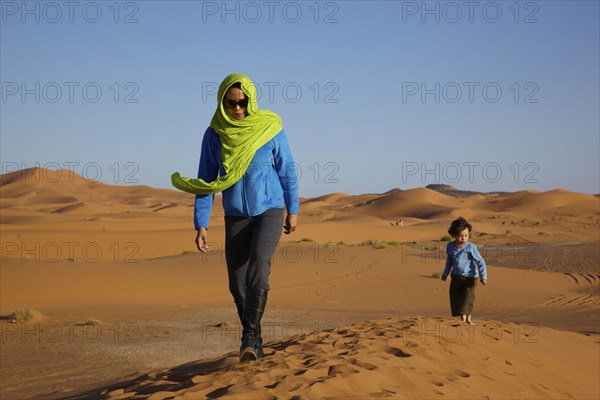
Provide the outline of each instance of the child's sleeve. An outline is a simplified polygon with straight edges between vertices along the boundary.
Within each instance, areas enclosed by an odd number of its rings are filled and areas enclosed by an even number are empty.
[[[487,280],[487,271],[485,262],[483,258],[480,254],[478,250],[476,245],[472,245],[471,253],[474,261],[477,266],[479,271],[479,275],[481,280]]]
[[[452,268],[452,258],[450,254],[450,243],[448,243],[448,245],[446,247],[447,258],[445,268],[443,273],[442,276],[446,277],[449,275]]]

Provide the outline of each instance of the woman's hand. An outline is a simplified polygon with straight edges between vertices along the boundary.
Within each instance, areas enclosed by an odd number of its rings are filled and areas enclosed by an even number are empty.
[[[208,249],[207,244],[207,232],[206,228],[202,227],[201,228],[197,230],[197,235],[195,241],[197,247],[200,252],[207,253]]]
[[[481,283],[484,287],[486,285],[487,281],[488,280],[480,280]]]
[[[297,214],[288,214],[285,221],[284,230],[285,234],[289,234],[295,231],[297,223]]]

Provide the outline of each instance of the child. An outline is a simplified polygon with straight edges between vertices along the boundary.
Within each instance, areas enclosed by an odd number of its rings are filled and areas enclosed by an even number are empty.
[[[472,321],[472,313],[475,297],[475,293],[476,279],[479,277],[481,284],[485,286],[487,282],[487,274],[485,262],[479,253],[476,246],[468,241],[472,227],[462,216],[451,223],[448,233],[455,239],[454,242],[449,242],[446,249],[447,255],[446,265],[441,278],[444,282],[452,270],[450,289],[450,303],[452,316],[461,316],[461,320],[467,324],[474,325]]]

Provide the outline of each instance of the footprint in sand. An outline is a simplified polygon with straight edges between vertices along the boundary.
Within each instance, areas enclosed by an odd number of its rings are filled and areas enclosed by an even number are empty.
[[[309,368],[317,364],[319,362],[314,360],[313,356],[310,356],[301,364],[303,365],[308,368]]]
[[[355,358],[351,359],[350,358],[350,363],[364,369],[369,370],[373,370],[378,368],[375,365],[365,362],[359,360]]]
[[[339,364],[337,365],[333,365],[329,367],[328,372],[328,376],[333,377],[339,374],[343,377],[346,377],[352,374],[360,372],[359,371],[359,370],[349,365],[343,364]]]
[[[206,397],[209,398],[215,398],[220,397],[224,395],[228,392],[228,389],[234,384],[229,384],[229,385],[219,388],[211,392],[206,394]]]
[[[403,358],[408,357],[412,357],[412,354],[407,353],[400,349],[395,348],[391,347],[389,353],[394,355],[394,356]]]
[[[276,388],[281,382],[277,381],[277,382],[272,383],[274,384],[266,385],[264,386],[265,388],[272,389]]]
[[[297,376],[305,374],[308,370],[306,369],[301,369],[293,373],[294,376]]]
[[[406,352],[398,348],[390,346],[376,342],[371,346],[374,351],[375,349],[375,352],[382,352],[393,355],[397,357],[412,357],[412,354]]]
[[[471,375],[468,373],[464,371],[460,370],[456,370],[455,373],[459,376],[463,378],[469,378]]]

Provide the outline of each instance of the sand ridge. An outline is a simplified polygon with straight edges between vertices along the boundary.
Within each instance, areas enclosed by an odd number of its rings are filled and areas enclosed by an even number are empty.
[[[235,352],[217,358],[192,362],[164,370],[155,370],[132,377],[123,382],[65,398],[129,399],[278,398],[475,398],[596,398],[600,393],[597,386],[591,385],[600,371],[596,362],[588,357],[583,366],[575,360],[597,350],[597,343],[583,336],[549,329],[529,330],[515,324],[499,324],[492,321],[483,321],[477,326],[470,326],[445,318],[396,318],[381,320],[363,321],[334,330],[317,332],[269,344],[265,350],[265,358],[257,362],[239,363]],[[572,343],[571,354],[557,349],[564,340]]]

